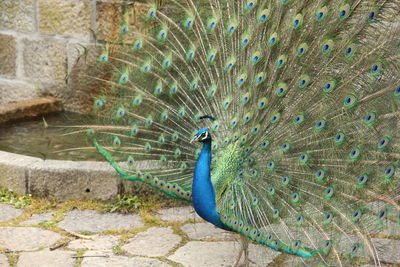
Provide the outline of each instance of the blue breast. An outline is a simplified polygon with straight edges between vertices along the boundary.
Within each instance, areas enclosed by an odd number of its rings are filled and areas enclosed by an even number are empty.
[[[192,188],[192,197],[194,208],[200,217],[218,227],[224,229],[228,229],[224,225],[220,220],[219,215],[216,209],[215,191],[211,182],[211,172],[210,174],[211,166],[211,140],[204,143],[194,170],[194,178]]]

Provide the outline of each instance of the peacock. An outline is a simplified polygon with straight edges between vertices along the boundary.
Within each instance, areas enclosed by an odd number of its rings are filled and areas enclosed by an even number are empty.
[[[71,75],[76,91],[94,89],[92,111],[96,116],[83,126],[71,127],[74,133],[86,133],[90,142],[113,168],[121,179],[145,183],[169,196],[190,202],[200,217],[219,228],[238,233],[245,240],[260,244],[283,253],[296,256],[308,265],[345,266],[367,262],[380,266],[385,260],[380,253],[393,243],[384,242],[379,238],[399,236],[400,225],[400,0],[172,0],[168,1],[121,1],[122,19],[116,26],[119,34],[91,50],[96,56],[80,62]]]

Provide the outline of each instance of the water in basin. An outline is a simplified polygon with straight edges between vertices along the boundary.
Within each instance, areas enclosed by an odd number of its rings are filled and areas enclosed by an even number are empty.
[[[62,112],[54,114],[42,116],[33,116],[28,119],[0,124],[0,150],[29,156],[38,157],[44,159],[64,160],[85,161],[93,161],[104,160],[92,146],[87,138],[83,135],[65,135],[66,132],[62,125],[82,125],[82,114],[67,112]],[[49,127],[44,128],[44,118]]]

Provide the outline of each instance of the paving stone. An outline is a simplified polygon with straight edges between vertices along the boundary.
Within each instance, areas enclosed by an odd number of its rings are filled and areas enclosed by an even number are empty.
[[[297,256],[285,254],[282,254],[283,258],[278,261],[275,262],[274,267],[288,267],[286,266],[295,267],[307,267],[316,266],[320,267],[325,266],[331,266],[360,267],[359,263],[356,265],[352,264],[352,262],[346,257],[342,257],[341,260],[340,264],[338,263],[337,258],[332,256],[332,253],[331,255],[332,257],[325,258],[325,262],[317,255],[313,257],[309,258],[302,258]],[[365,262],[364,259],[363,262]],[[383,267],[385,266],[380,266]]]
[[[62,236],[54,232],[37,228],[29,227],[0,227],[0,247],[4,247],[10,250],[15,251],[22,251],[33,250],[37,249],[41,247],[49,246],[53,244],[63,237]]]
[[[168,264],[155,259],[136,257],[131,258],[123,256],[116,256],[111,253],[105,253],[101,251],[89,251],[84,254],[86,256],[110,256],[108,257],[90,257],[84,258],[80,266],[83,267],[130,267],[134,266],[147,267],[165,267],[172,266]]]
[[[214,238],[227,239],[234,240],[235,238],[234,234],[231,233],[227,231],[220,229],[209,223],[196,223],[194,224],[187,224],[181,227],[182,231],[183,231],[188,235],[190,239],[197,239],[195,240],[210,238]]]
[[[201,220],[201,219],[190,205],[185,207],[177,207],[160,210],[157,213],[162,220],[167,221],[186,221],[192,219]]]
[[[380,267],[394,267],[394,266],[398,267],[398,265],[386,264],[381,263]],[[378,266],[374,264],[372,262],[371,264],[366,264],[360,266],[362,267],[374,267]]]
[[[400,240],[396,240],[381,238],[372,238],[372,242],[377,251],[379,259],[384,263],[395,264],[400,264]],[[355,243],[359,242],[359,240],[356,236],[352,235],[346,235],[348,236],[343,235],[340,239],[339,247],[338,248],[339,252],[345,253],[349,253],[352,249]],[[359,249],[356,253],[356,257],[368,258],[373,259],[373,257],[368,249]]]
[[[4,267],[8,267],[10,266],[8,260],[6,256],[2,254],[0,254],[0,266]]]
[[[396,240],[377,238],[373,238],[372,241],[374,245],[377,249],[378,251],[378,255],[382,262],[393,264],[399,264],[400,266],[400,240]]]
[[[396,264],[400,264],[400,240],[396,240],[381,238],[372,238],[372,242],[378,253],[379,258],[382,262]],[[340,240],[339,247],[339,251],[343,253],[349,253],[352,249],[355,243],[359,242],[359,239],[353,235],[349,235],[345,236],[343,235]],[[356,253],[356,257],[368,258],[368,257],[372,259],[372,256],[368,249],[359,249]]]
[[[6,75],[10,77],[14,77],[16,73],[16,41],[14,36],[0,34],[0,57],[2,60],[2,64],[0,64],[0,74],[2,75]]]
[[[34,214],[27,220],[21,223],[23,225],[35,225],[39,224],[43,222],[51,221],[54,215],[54,213],[52,212],[48,212],[46,213],[38,214]]]
[[[185,266],[194,266],[198,267],[207,266],[232,266],[236,260],[241,247],[240,243],[236,242],[200,242],[192,241],[180,248],[171,256],[167,259],[183,264]],[[274,251],[266,247],[250,244],[249,247],[249,257],[255,264],[251,263],[250,266],[265,266],[272,262],[280,253]]]
[[[250,266],[254,267],[259,266],[266,266],[274,261],[275,258],[281,254],[280,252],[277,252],[268,247],[260,245],[250,244],[249,245],[249,258],[255,263],[250,263]]]
[[[34,9],[33,0],[17,0],[19,1],[11,0],[0,0],[0,29],[11,29],[16,30],[27,31],[31,32],[34,31]]]
[[[67,1],[63,0],[41,0],[39,3],[40,16],[39,17],[39,31],[50,34],[58,34],[85,37],[89,38],[89,34],[91,10],[91,0],[71,0]]]
[[[388,236],[389,237],[393,239],[400,239],[400,233],[399,224],[395,222],[389,221],[388,220],[385,224],[385,228],[384,229],[381,233]]]
[[[108,230],[119,230],[128,229],[136,227],[141,227],[144,225],[141,220],[139,216],[135,214],[126,215],[115,213],[101,213],[91,210],[75,210],[68,212],[64,220],[57,224],[59,227],[67,230],[81,232],[102,232]]]
[[[139,233],[133,238],[130,239],[127,244],[122,247],[123,249],[132,254],[136,255],[153,257],[162,256],[167,256],[168,252],[180,243],[182,239],[180,236],[173,234],[172,227],[165,228],[151,227],[147,231]]]
[[[320,257],[316,256],[309,258],[305,259],[297,256],[287,255],[285,255],[285,257],[284,261],[276,263],[272,266],[277,267],[285,267],[289,266],[292,267],[296,267],[325,266],[332,266],[361,267],[374,267],[378,266],[372,263],[372,262],[368,264],[366,259],[363,258],[361,261],[363,262],[361,266],[360,264],[362,263],[357,263],[356,265],[350,261],[347,257],[341,258],[341,264],[339,265],[336,258],[329,258],[329,261],[324,264],[326,265],[321,265],[322,261]],[[381,263],[380,267],[391,267],[394,265],[388,265]]]
[[[72,251],[58,250],[51,251],[47,249],[46,250],[34,252],[25,252],[21,253],[18,260],[17,267],[55,267],[53,266],[62,267],[73,267],[75,263],[74,257],[72,258],[76,253]]]
[[[119,240],[118,237],[114,236],[102,236],[96,235],[90,237],[94,240],[82,239],[78,239],[73,241],[69,243],[68,248],[73,249],[79,249],[98,250],[104,251],[108,250],[112,250],[113,247],[116,246]]]
[[[14,219],[21,215],[23,211],[20,209],[18,209],[10,205],[4,204],[0,204],[0,221],[6,221]]]
[[[288,266],[295,267],[299,267],[314,266],[312,265],[307,265],[302,258],[296,256],[290,255],[285,255],[285,259],[281,262],[276,264],[277,267],[284,267]],[[317,266],[319,265],[315,264],[313,265],[317,265]],[[309,261],[309,259],[306,260]]]

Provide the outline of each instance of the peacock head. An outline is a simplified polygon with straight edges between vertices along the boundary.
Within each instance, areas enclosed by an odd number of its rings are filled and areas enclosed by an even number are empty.
[[[208,128],[202,128],[195,134],[191,141],[191,143],[195,141],[197,141],[203,143],[210,142],[211,140],[211,136]]]
[[[202,143],[211,142],[211,135],[209,131],[209,128],[201,128],[193,137],[191,141],[190,141],[191,143],[195,141],[197,141]],[[214,116],[210,115],[204,115],[197,118],[200,120],[209,119],[213,121],[217,120],[216,119]]]

